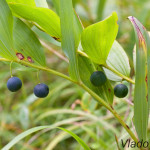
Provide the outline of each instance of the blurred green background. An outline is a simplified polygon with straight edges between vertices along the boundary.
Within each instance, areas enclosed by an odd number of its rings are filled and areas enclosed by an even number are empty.
[[[9,64],[0,62],[0,66],[0,141],[0,149],[17,135],[26,130],[33,127],[43,125],[51,125],[62,126],[67,129],[72,131],[80,137],[90,146],[92,150],[117,150],[117,145],[115,139],[115,134],[118,138],[120,144],[120,139],[127,139],[128,135],[120,125],[106,109],[97,106],[97,102],[94,101],[91,96],[86,93],[79,87],[59,77],[40,71],[39,75],[41,82],[48,84],[50,89],[50,92],[48,97],[44,99],[37,99],[33,94],[33,88],[38,82],[35,71],[24,71],[13,63],[12,67],[13,69],[13,74],[21,78],[24,84],[22,89],[16,93],[10,93],[5,85],[10,75]],[[119,25],[119,32],[117,38],[118,42],[122,45],[127,54],[130,59],[130,64],[132,68],[132,54],[135,41],[133,28],[127,18],[129,16],[134,16],[140,20],[149,31],[150,29],[150,0],[73,0],[75,9],[85,27],[102,20],[111,14],[111,12],[116,11],[119,17],[118,23]],[[57,129],[53,130],[44,130],[29,136],[13,147],[12,150],[83,150],[83,148],[72,138],[64,132]],[[31,27],[37,35],[45,48],[45,52],[48,66],[63,73],[68,74],[68,65],[64,56],[61,50],[60,43],[57,42],[48,35],[35,27]],[[115,98],[114,107],[117,111],[130,127],[132,127],[133,105],[126,102],[132,99],[132,92],[130,92],[126,99],[119,99]],[[50,8],[59,14],[56,7],[57,0],[47,0]],[[133,87],[126,82],[131,91]]]

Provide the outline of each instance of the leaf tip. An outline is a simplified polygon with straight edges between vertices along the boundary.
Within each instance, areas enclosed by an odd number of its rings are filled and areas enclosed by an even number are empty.
[[[142,29],[143,30],[145,30],[145,28],[135,17],[131,16],[128,17],[128,18],[131,22],[136,32],[138,39],[139,47],[143,47],[144,50],[146,50],[146,43],[143,33]]]

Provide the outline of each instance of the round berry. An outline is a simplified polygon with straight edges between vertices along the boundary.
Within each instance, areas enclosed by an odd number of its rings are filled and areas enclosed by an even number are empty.
[[[114,91],[115,96],[121,98],[125,97],[128,93],[128,87],[126,85],[122,84],[119,84],[115,86]]]
[[[34,87],[34,93],[37,97],[42,98],[46,97],[48,95],[49,91],[49,87],[45,84],[42,83],[37,85]]]
[[[15,92],[19,90],[22,86],[22,84],[21,80],[17,77],[11,77],[7,82],[7,87],[11,92]]]
[[[90,78],[91,83],[95,86],[100,86],[104,85],[107,80],[106,76],[105,75],[102,71],[96,71],[94,72],[93,72]]]

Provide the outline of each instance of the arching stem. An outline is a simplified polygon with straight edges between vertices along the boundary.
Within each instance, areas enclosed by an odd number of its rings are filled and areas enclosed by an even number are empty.
[[[112,106],[111,106],[107,103],[94,92],[85,85],[83,83],[79,82],[77,82],[73,80],[69,77],[68,76],[56,71],[46,67],[40,66],[35,65],[31,63],[19,60],[15,60],[17,59],[13,60],[13,63],[14,62],[27,66],[41,70],[52,73],[53,74],[59,76],[68,80],[78,85],[84,89],[86,91],[96,100],[112,113],[114,116],[120,123],[125,129],[135,142],[138,142],[138,140],[136,136],[134,134],[126,124],[121,118],[118,113],[114,110]],[[12,62],[12,61],[12,60],[7,59],[3,58],[0,58],[0,61]]]

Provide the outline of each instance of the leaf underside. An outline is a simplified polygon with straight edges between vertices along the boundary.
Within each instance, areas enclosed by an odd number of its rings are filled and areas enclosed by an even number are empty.
[[[126,54],[124,50],[121,46],[116,40],[113,44],[109,54],[106,61],[107,65],[115,70],[128,77],[130,76],[130,68],[128,56]],[[104,70],[109,80],[116,81],[122,81],[122,78],[117,75],[109,70],[104,68]]]
[[[60,19],[57,14],[53,11],[47,8],[43,8],[34,6],[27,5],[18,3],[10,2],[9,5],[14,15],[17,17],[23,18],[33,22],[36,26],[47,33],[55,39],[59,41],[61,40],[60,20]]]

